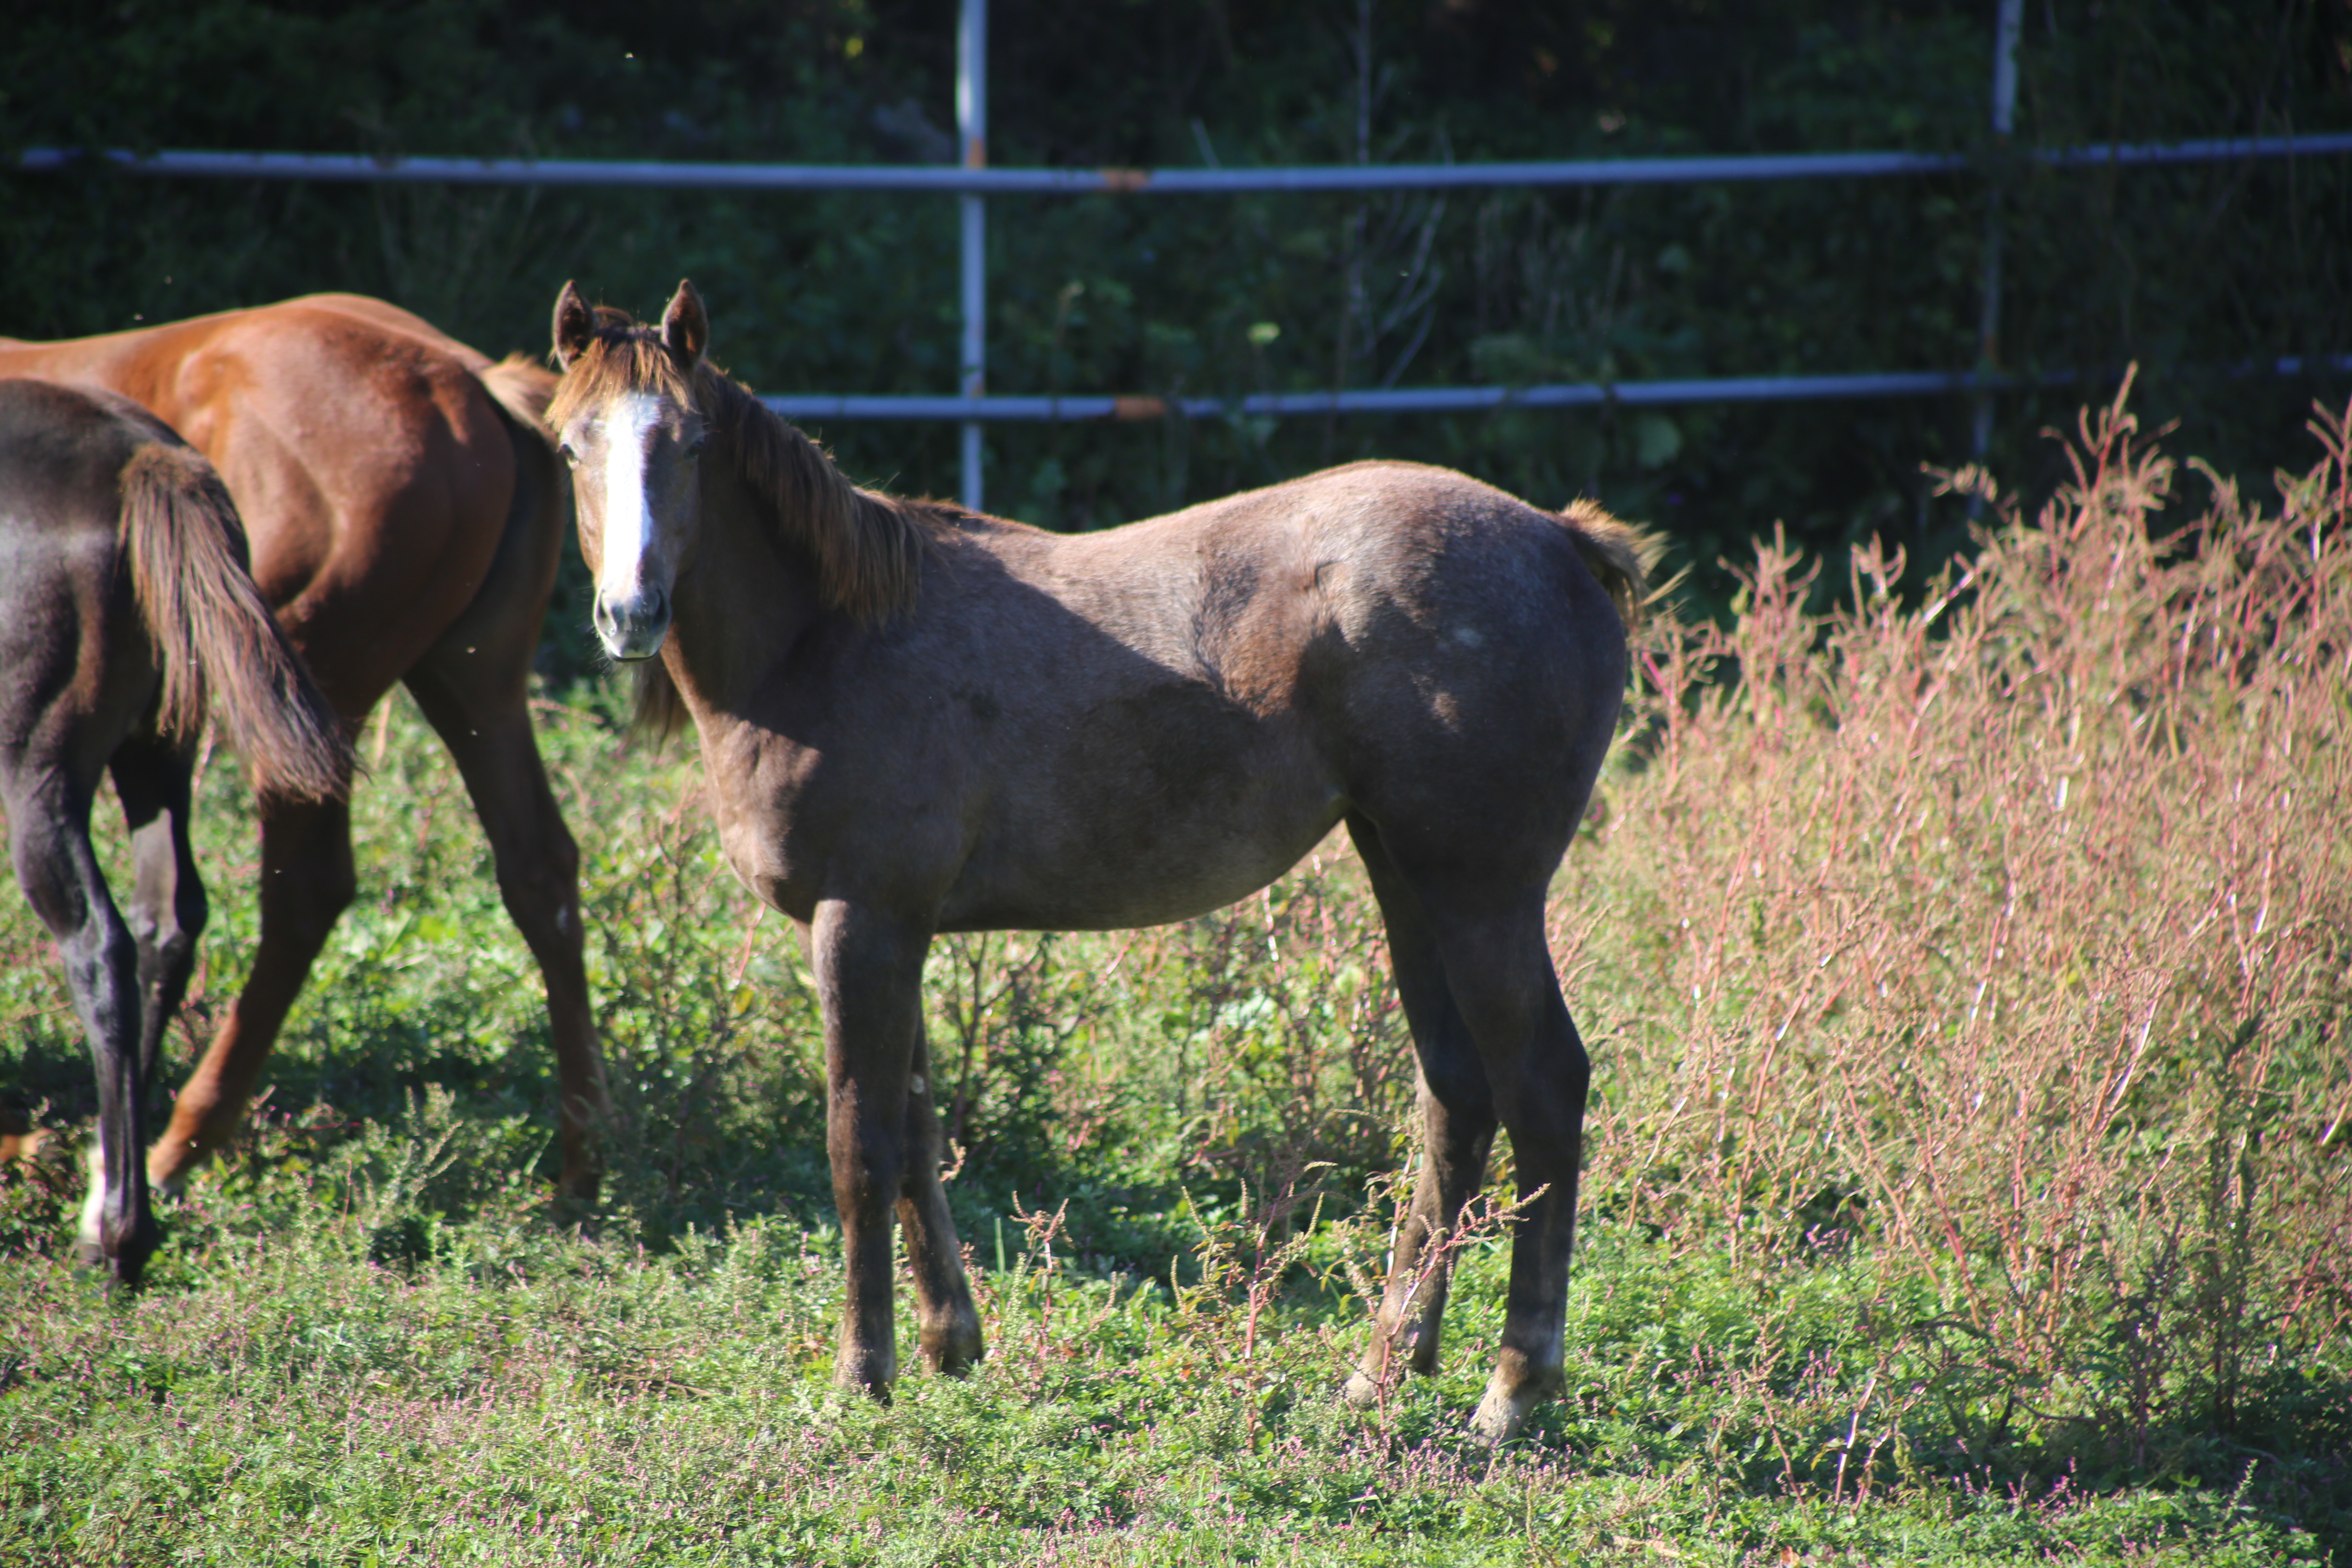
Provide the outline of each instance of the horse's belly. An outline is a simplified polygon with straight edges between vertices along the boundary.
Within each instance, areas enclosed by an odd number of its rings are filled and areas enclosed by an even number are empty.
[[[1135,802],[1097,802],[1076,821],[1023,824],[1022,828],[982,837],[940,909],[940,929],[1114,930],[1166,923],[1206,913],[1254,893],[1284,874],[1328,835],[1345,808],[1338,793],[1313,777],[1263,777],[1251,796],[1217,798],[1139,810]]]
[[[943,909],[937,928],[941,931],[1029,930],[1039,931],[1098,931],[1142,928],[1191,919],[1230,905],[1267,886],[1297,863],[1325,835],[1302,835],[1303,842],[1281,854],[1209,866],[1157,863],[1149,858],[1106,856],[1101,870],[1118,884],[1053,889],[1009,888],[959,889]]]

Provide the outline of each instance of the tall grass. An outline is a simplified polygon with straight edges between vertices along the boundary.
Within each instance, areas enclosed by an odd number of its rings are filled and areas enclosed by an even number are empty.
[[[2352,410],[2312,421],[2326,456],[2262,510],[2221,479],[2199,526],[2162,540],[2148,526],[2183,477],[2117,397],[2064,435],[2072,477],[2030,520],[1980,471],[1944,476],[1996,509],[1969,558],[1909,605],[1893,591],[1901,560],[1864,549],[1831,610],[1811,566],[1778,543],[1758,545],[1732,626],[1669,628],[1643,658],[1646,765],[1618,785],[1599,854],[1571,858],[1557,903],[1557,947],[1610,1042],[1592,1164],[1596,1205],[1694,1247],[1825,1250],[1855,1246],[1933,1310],[1887,1328],[1933,1349],[1925,1395],[1948,1408],[1955,1439],[1979,1459],[2015,1436],[2088,1430],[2126,1443],[2142,1464],[2168,1430],[2244,1435],[2263,1423],[2251,1392],[2294,1387],[2316,1347],[2341,1342],[2352,1282],[2352,1068],[2345,1034],[2352,942]],[[1914,1395],[1883,1384],[1880,1408]]]
[[[0,1183],[0,1560],[1171,1562],[2008,1560],[2259,1562],[2352,1550],[2352,1074],[2344,1037],[2351,943],[2352,411],[2314,421],[2324,456],[2263,504],[2177,465],[2116,401],[2063,434],[2073,478],[2029,517],[1983,472],[1946,475],[1988,518],[1966,564],[1909,595],[1897,559],[1864,551],[1836,584],[1779,542],[1758,545],[1734,620],[1647,633],[1627,743],[1553,893],[1552,945],[1598,1068],[1567,1394],[1500,1459],[1459,1437],[1500,1328],[1506,1254],[1495,1219],[1462,1234],[1445,1370],[1355,1414],[1329,1397],[1364,1339],[1411,1143],[1411,1052],[1362,872],[1339,837],[1261,898],[1148,932],[942,940],[929,973],[933,1060],[955,1143],[950,1196],[974,1263],[992,1357],[967,1384],[910,1380],[887,1413],[839,1401],[824,1385],[840,1273],[823,1161],[815,1003],[797,949],[722,869],[690,755],[630,751],[598,700],[546,710],[542,740],[583,848],[593,988],[617,1103],[607,1204],[568,1210],[545,1185],[553,1103],[538,996],[453,773],[409,708],[393,710],[359,802],[363,885],[289,1028],[246,1143],[177,1210],[145,1296],[114,1302],[68,1274],[72,1133],[88,1126],[87,1069],[47,946],[24,911],[0,912],[0,1086],[68,1138]],[[205,1028],[253,947],[251,804],[219,765],[204,782],[205,861],[218,911],[186,1033]],[[2199,524],[2159,540],[2149,522],[2186,486],[2210,492]]]

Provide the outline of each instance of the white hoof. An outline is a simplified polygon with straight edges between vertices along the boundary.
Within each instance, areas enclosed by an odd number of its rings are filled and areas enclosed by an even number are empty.
[[[103,1219],[107,1193],[103,1152],[100,1140],[94,1137],[88,1150],[86,1159],[89,1174],[89,1187],[78,1225],[77,1240],[79,1255],[86,1264],[94,1266],[104,1261]]]
[[[1499,1447],[1516,1438],[1524,1428],[1527,1415],[1538,1397],[1533,1392],[1509,1393],[1497,1384],[1491,1383],[1467,1426],[1472,1437],[1490,1447]]]

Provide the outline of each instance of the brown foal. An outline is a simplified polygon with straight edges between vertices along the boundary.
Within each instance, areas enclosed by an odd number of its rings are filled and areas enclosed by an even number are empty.
[[[1444,1284],[1415,1290],[1422,1263],[1481,1184],[1497,1122],[1511,1131],[1520,1194],[1503,1346],[1474,1427],[1500,1441],[1559,1380],[1589,1065],[1546,948],[1544,900],[1612,739],[1626,673],[1624,626],[1650,560],[1645,540],[1590,505],[1549,514],[1457,473],[1409,464],[1361,463],[1101,533],[1070,536],[854,488],[812,443],[707,363],[704,310],[683,284],[656,330],[587,307],[567,285],[553,326],[564,379],[548,413],[572,470],[583,552],[597,575],[595,628],[614,658],[658,659],[698,737],[725,851],[737,875],[803,930],[824,1014],[829,1154],[849,1274],[835,1376],[879,1394],[893,1382],[892,1213],[907,1226],[925,1361],[952,1372],[981,1354],[981,1336],[944,1196],[919,982],[927,944],[940,931],[1122,928],[1194,917],[1265,887],[1344,820],[1371,876],[1416,1046],[1430,1157],[1397,1249],[1380,1331],[1423,1372],[1435,1367]]]

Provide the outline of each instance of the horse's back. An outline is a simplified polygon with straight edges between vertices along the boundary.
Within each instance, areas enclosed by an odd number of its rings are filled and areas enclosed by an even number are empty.
[[[492,362],[396,306],[354,295],[317,295],[90,339],[0,346],[0,374],[15,368],[107,386],[153,410],[215,464],[247,521],[254,579],[333,696],[367,701],[407,669],[471,601],[490,573],[535,439],[484,382]]]
[[[1108,593],[1146,605],[1139,634],[1164,650],[1180,647],[1232,702],[1258,715],[1296,724],[1311,741],[1349,801],[1381,818],[1522,820],[1538,838],[1563,846],[1615,724],[1625,667],[1622,622],[1562,519],[1458,472],[1416,464],[1368,461],[1239,495],[1098,536],[1079,550]]]
[[[1246,624],[1245,611],[1304,603],[1359,647],[1416,646],[1433,634],[1475,651],[1491,633],[1544,641],[1569,636],[1596,653],[1622,641],[1622,624],[1577,552],[1574,536],[1561,518],[1457,471],[1413,463],[1367,460],[1205,503],[1116,530],[1068,538],[1054,549],[1073,587],[1091,579],[1118,595],[1144,586],[1178,593],[1186,620],[1230,637]]]
[[[1411,465],[1358,465],[1095,535],[1058,537],[1020,528],[983,529],[974,542],[1002,574],[964,567],[936,611],[940,642],[904,665],[898,679],[944,695],[926,756],[971,759],[972,794],[987,802],[961,815],[970,857],[947,917],[951,924],[1124,925],[1175,919],[1245,895],[1283,871],[1350,811],[1394,826],[1400,854],[1543,880],[1564,850],[1613,728],[1623,675],[1622,627],[1561,521],[1458,474]]]

